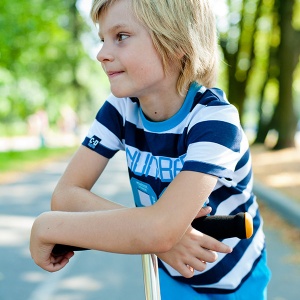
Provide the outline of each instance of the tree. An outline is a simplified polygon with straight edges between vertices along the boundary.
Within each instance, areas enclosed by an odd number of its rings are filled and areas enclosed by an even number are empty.
[[[261,110],[260,113],[260,125],[255,143],[259,143],[263,142],[269,130],[274,129],[278,132],[278,139],[274,149],[280,149],[290,147],[295,147],[295,136],[298,118],[297,117],[294,105],[293,85],[294,79],[294,72],[298,63],[300,52],[300,32],[293,27],[293,21],[295,0],[282,1],[277,0],[274,5],[274,13],[277,17],[278,23],[274,26],[278,26],[280,33],[280,42],[278,48],[274,49],[270,48],[270,59],[269,66],[274,65],[274,61],[278,66],[278,72],[274,72],[275,68],[269,68],[269,75],[266,79],[265,86],[272,77],[277,79],[278,83],[278,101],[272,117],[268,123],[264,122],[264,116]],[[264,88],[262,92],[260,108],[261,107],[264,99]]]
[[[295,70],[299,59],[300,49],[300,32],[295,30],[292,25],[293,15],[293,11],[295,0],[281,0],[278,5],[279,19],[279,23],[281,35],[281,40],[278,51],[278,61],[280,69],[279,78],[279,96],[278,103],[275,109],[274,116],[274,126],[278,133],[278,140],[274,148],[275,149],[280,149],[290,147],[295,147],[295,136],[297,124],[297,118],[294,107],[293,86],[294,77],[293,76]]]
[[[5,124],[9,125],[17,121],[25,121],[28,116],[41,108],[46,109],[53,124],[59,116],[60,107],[67,104],[77,110],[79,114],[83,111],[82,107],[90,105],[93,97],[91,85],[96,79],[91,78],[91,74],[97,78],[97,84],[101,78],[99,74],[100,68],[95,67],[95,63],[84,48],[80,37],[91,30],[81,16],[76,8],[76,0],[69,0],[63,1],[55,0],[51,1],[39,0],[26,1],[22,0],[15,3],[8,0],[1,0],[0,5],[0,25],[1,29],[0,42],[0,115],[1,125]]]
[[[299,32],[295,28],[295,21],[300,15],[300,8],[295,9],[295,4],[300,0],[227,0],[227,5],[229,9],[229,22],[225,29],[220,28],[220,37],[221,45],[227,65],[227,74],[228,84],[227,93],[231,102],[237,106],[244,125],[246,109],[251,101],[256,98],[258,110],[258,129],[256,142],[264,142],[268,132],[274,128],[278,133],[278,140],[275,149],[295,146],[294,136],[296,131],[297,117],[294,105],[293,92],[294,73],[299,60],[300,46],[300,39]],[[265,107],[269,107],[266,114]],[[272,95],[270,98],[270,90]]]
[[[255,41],[254,37],[257,30],[257,21],[259,17],[259,9],[261,6],[262,0],[227,0],[227,5],[230,11],[228,28],[224,30],[220,29],[220,44],[222,48],[225,60],[228,66],[227,68],[228,76],[228,89],[227,93],[230,100],[238,109],[241,116],[243,115],[247,93],[246,90],[251,69],[254,64],[255,58]]]

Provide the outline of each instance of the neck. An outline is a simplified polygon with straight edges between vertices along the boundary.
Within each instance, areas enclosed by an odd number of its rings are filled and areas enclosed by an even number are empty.
[[[143,97],[140,101],[141,107],[144,114],[149,120],[156,122],[167,120],[177,113],[180,109],[184,101],[184,97],[175,93],[167,93],[167,95],[159,95],[152,97]]]

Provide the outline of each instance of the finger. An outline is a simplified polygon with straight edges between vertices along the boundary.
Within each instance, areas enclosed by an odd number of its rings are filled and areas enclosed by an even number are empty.
[[[209,206],[204,206],[206,207],[202,207],[198,213],[195,218],[198,218],[203,217],[209,214],[210,212],[211,214],[212,208]]]
[[[66,266],[66,265],[69,261],[70,260],[67,257],[63,258],[60,262],[56,263],[52,263],[47,266],[46,270],[50,272],[55,272],[60,270],[64,267]]]
[[[187,265],[187,266],[194,275],[194,271],[196,270],[201,272],[205,270],[207,266],[206,262],[196,258],[192,258]]]
[[[71,251],[62,256],[51,256],[50,259],[50,263],[48,266],[50,269],[47,271],[53,272],[57,271],[61,269],[68,263],[70,259],[74,254],[75,253]]]
[[[176,269],[183,277],[188,278],[192,278],[194,274],[194,268],[189,265],[182,263],[181,265],[177,266],[176,265]]]
[[[230,253],[232,252],[232,248],[225,244],[207,235],[203,234],[200,245],[205,248],[207,249],[221,253]]]
[[[54,263],[59,263],[61,261],[65,258],[71,259],[70,258],[75,254],[73,253],[75,252],[71,251],[69,252],[68,252],[62,255],[55,255],[51,254],[50,261],[50,262],[56,264]]]

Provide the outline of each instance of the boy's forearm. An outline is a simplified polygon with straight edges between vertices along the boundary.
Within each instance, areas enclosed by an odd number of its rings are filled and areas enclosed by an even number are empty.
[[[139,254],[153,252],[164,252],[168,250],[162,243],[157,242],[157,234],[149,232],[148,224],[144,222],[144,226],[136,226],[137,223],[142,225],[145,218],[145,209],[127,208],[107,211],[83,212],[67,212],[55,211],[44,213],[37,218],[33,226],[32,233],[36,240],[40,240],[41,243],[47,245],[63,244],[109,252],[114,252],[128,254]],[[158,228],[152,227],[154,232],[158,232]],[[149,236],[145,240],[145,235]]]
[[[52,195],[51,204],[51,211],[63,211],[76,212],[91,211],[110,210],[124,208],[123,206],[117,203],[108,200],[96,195],[90,191],[79,187],[70,187],[62,189],[56,189]]]

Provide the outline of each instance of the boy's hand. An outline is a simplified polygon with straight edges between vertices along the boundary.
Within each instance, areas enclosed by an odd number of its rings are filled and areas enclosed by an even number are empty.
[[[213,263],[218,257],[216,252],[225,253],[229,253],[233,250],[223,243],[215,239],[196,230],[190,226],[180,241],[169,251],[165,253],[161,253],[157,254],[157,256],[176,270],[183,276],[187,278],[191,278],[194,274],[194,270],[203,271],[206,267],[207,262]],[[207,215],[211,209],[208,207],[201,209],[196,218]]]
[[[68,263],[70,259],[74,254],[74,252],[69,252],[59,256],[52,254],[52,250],[55,245],[53,244],[47,244],[43,239],[39,233],[41,227],[43,223],[42,220],[44,215],[40,215],[34,223],[31,231],[30,244],[30,249],[31,255],[36,264],[45,270],[50,272],[54,272],[58,271],[64,267]],[[37,222],[39,224],[37,227]]]

